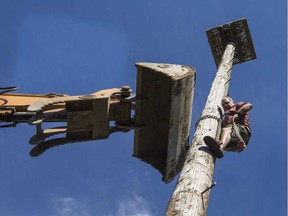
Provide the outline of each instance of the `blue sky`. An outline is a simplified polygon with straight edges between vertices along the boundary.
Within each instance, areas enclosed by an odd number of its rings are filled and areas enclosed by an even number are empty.
[[[20,86],[19,93],[45,93],[54,92],[74,95],[92,93],[102,89],[129,85],[135,90],[136,71],[135,62],[157,62],[189,65],[195,67],[197,72],[192,121],[193,126],[200,116],[215,75],[216,69],[205,31],[213,27],[245,17],[248,21],[257,56],[256,60],[234,66],[229,92],[236,101],[249,101],[255,106],[250,115],[253,133],[247,150],[240,154],[227,153],[223,159],[216,162],[216,167],[214,176],[217,186],[212,189],[207,216],[257,216],[286,215],[287,165],[286,161],[287,149],[287,90],[287,22],[286,17],[287,3],[283,0],[249,0],[235,1],[219,0],[191,1],[153,0],[139,1],[125,0],[121,1],[111,0],[94,1],[90,0],[36,0],[0,0],[0,65],[1,77],[0,86]],[[7,216],[139,216],[158,216],[163,215],[177,180],[166,185],[162,182],[160,174],[150,166],[132,157],[133,147],[133,132],[112,134],[109,139],[63,146],[49,150],[40,157],[32,158],[28,154],[32,147],[27,143],[35,130],[32,126],[23,124],[13,128],[0,130],[1,137],[0,166],[1,173],[0,188],[0,215]],[[196,130],[192,126],[191,135]]]

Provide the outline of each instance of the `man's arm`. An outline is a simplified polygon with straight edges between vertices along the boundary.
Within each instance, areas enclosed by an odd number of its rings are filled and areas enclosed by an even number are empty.
[[[253,107],[251,103],[245,102],[247,103],[242,103],[244,104],[240,105],[240,107],[237,112],[241,114],[245,114],[249,112]]]

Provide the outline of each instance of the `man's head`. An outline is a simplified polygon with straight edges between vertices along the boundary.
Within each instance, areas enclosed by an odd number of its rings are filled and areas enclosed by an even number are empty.
[[[234,106],[234,102],[233,99],[227,96],[223,98],[221,102],[221,105],[225,111],[230,109]]]

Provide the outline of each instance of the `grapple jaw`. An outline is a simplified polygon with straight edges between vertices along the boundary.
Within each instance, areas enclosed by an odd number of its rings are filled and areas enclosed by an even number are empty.
[[[29,143],[36,146],[30,152],[30,156],[37,156],[51,148],[61,145],[108,138],[111,133],[118,132],[125,132],[135,129],[133,156],[138,158],[150,164],[162,174],[164,182],[169,183],[182,168],[189,145],[189,137],[195,79],[195,69],[188,66],[150,63],[137,63],[137,84],[136,95],[132,93],[129,86],[104,90],[88,95],[69,96],[52,93],[43,95],[15,94],[6,94],[7,90],[0,95],[1,102],[0,109],[0,122],[25,123],[36,126],[36,133],[31,138]],[[46,122],[65,122],[63,126],[45,129],[41,126]]]
[[[174,65],[169,64],[137,63],[137,84],[136,95],[135,118],[135,124],[141,127],[135,128],[134,143],[134,147],[133,156],[138,158],[150,164],[161,172],[164,182],[168,183],[172,180],[182,168],[186,153],[189,147],[190,122],[191,120],[195,78],[195,69],[188,66]]]

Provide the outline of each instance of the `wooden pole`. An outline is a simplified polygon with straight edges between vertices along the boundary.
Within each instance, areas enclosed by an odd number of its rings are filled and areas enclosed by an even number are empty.
[[[227,95],[235,51],[235,48],[233,44],[228,44],[223,55],[214,80],[198,125],[192,141],[192,144],[187,154],[185,163],[173,193],[166,210],[166,216],[205,216],[207,211],[208,202],[211,188],[216,184],[213,181],[213,176],[215,163],[215,159],[207,148],[203,141],[203,137],[207,135],[214,137],[220,136],[220,129],[219,125],[220,117],[219,107],[221,103],[222,98]]]

